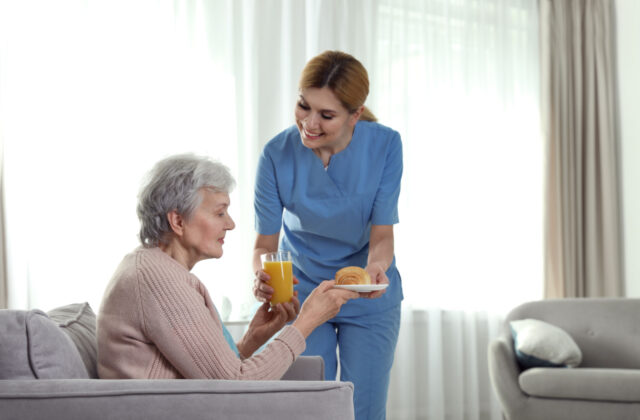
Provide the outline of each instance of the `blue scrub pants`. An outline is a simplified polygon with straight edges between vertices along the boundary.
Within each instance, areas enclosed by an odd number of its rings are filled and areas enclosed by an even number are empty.
[[[351,317],[337,317],[315,329],[307,339],[304,355],[321,355],[325,363],[325,379],[332,380],[336,379],[337,365],[336,346],[339,350],[341,376],[340,380],[354,382],[354,403],[356,420],[386,419],[386,403],[391,369],[400,326],[401,304],[383,312]]]

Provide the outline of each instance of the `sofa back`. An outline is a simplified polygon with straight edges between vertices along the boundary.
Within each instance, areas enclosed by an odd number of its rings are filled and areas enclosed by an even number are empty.
[[[640,299],[622,298],[575,298],[573,299],[552,299],[530,302],[518,306],[509,313],[506,319],[505,328],[508,329],[508,321],[531,318],[547,322],[563,329],[572,337],[582,352],[582,358],[581,367],[596,367],[640,369]],[[510,334],[506,329],[505,333]]]
[[[39,310],[0,310],[0,379],[82,379],[95,377],[96,342],[95,337],[95,315],[87,303],[83,303],[54,309],[47,314]]]

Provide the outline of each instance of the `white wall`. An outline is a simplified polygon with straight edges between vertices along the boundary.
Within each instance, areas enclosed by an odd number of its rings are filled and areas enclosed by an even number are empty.
[[[640,179],[640,27],[640,0],[617,0],[616,5],[617,33],[618,84],[619,92],[621,149],[622,165],[623,224],[625,259],[626,294],[630,297],[640,297],[640,187],[638,183]]]

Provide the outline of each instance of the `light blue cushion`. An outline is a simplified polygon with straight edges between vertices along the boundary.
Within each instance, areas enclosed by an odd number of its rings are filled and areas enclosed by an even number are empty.
[[[569,334],[562,329],[546,322],[534,319],[526,319],[509,322],[514,342],[515,355],[519,363],[523,368],[540,367],[577,367],[582,360],[581,350]]]

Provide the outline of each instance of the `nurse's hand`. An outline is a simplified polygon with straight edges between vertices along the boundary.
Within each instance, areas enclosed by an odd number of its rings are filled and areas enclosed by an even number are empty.
[[[255,274],[253,290],[253,293],[257,300],[263,302],[269,302],[273,295],[274,289],[266,283],[270,280],[270,276],[263,270],[259,269]],[[295,285],[299,283],[298,279],[293,275],[293,284]]]
[[[364,269],[370,274],[372,284],[389,284],[389,280],[384,269],[381,264],[374,262],[370,264]],[[377,291],[360,293],[360,296],[366,298],[378,298],[386,292],[386,288],[381,290]]]

